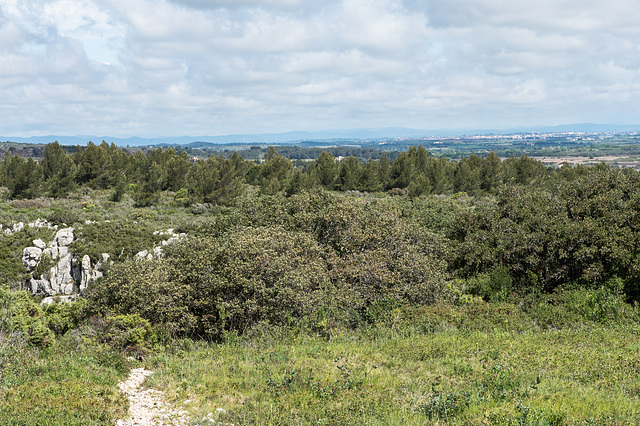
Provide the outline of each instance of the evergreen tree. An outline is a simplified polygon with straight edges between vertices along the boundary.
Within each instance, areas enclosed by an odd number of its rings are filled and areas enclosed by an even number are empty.
[[[452,177],[454,165],[444,157],[437,158],[433,157],[429,157],[427,164],[427,171],[426,175],[431,185],[431,191],[436,194],[441,194],[449,192],[452,186]]]
[[[413,172],[413,165],[410,157],[407,152],[402,152],[394,162],[391,168],[390,177],[391,187],[396,188],[407,188],[411,181],[412,176]]]
[[[14,199],[27,198],[34,198],[39,195],[42,183],[43,174],[41,165],[30,157],[27,161],[17,154],[13,156],[5,156],[3,163],[3,185],[7,187],[9,191],[9,197]]]
[[[315,180],[326,189],[333,189],[337,179],[338,167],[335,158],[330,152],[322,151],[310,169],[310,173]]]
[[[383,185],[380,180],[379,171],[379,162],[376,161],[370,158],[366,164],[362,168],[362,172],[360,175],[360,181],[358,185],[358,189],[362,191],[374,192],[378,192],[384,189]]]
[[[488,193],[493,193],[500,182],[501,178],[501,168],[502,164],[501,161],[494,151],[491,152],[484,160],[482,164],[481,177],[481,184],[480,186],[482,190]]]
[[[76,181],[80,184],[86,184],[94,188],[102,187],[104,188],[107,186],[100,186],[97,180],[103,173],[108,160],[106,153],[103,146],[96,146],[93,142],[89,142],[86,148],[78,146],[76,152],[73,157],[74,162],[77,168]],[[106,142],[102,142],[106,145]]]
[[[126,185],[127,181],[126,170],[127,170],[129,157],[124,150],[120,149],[112,142],[110,146],[104,141],[99,145],[104,155],[104,161],[103,166],[94,181],[97,187],[106,189],[108,188],[112,188],[118,185]]]
[[[196,201],[225,205],[232,205],[244,192],[244,187],[241,175],[241,171],[237,169],[233,161],[222,156],[218,157],[212,155],[206,160],[200,160],[195,162],[190,168],[187,178],[187,187],[191,195]]]
[[[339,166],[338,187],[339,190],[343,191],[356,189],[361,179],[361,166],[359,160],[353,156],[349,156],[341,161]]]
[[[299,168],[295,168],[288,181],[285,185],[284,191],[286,196],[290,197],[289,196],[310,190],[313,186],[311,179],[309,174],[305,173],[301,170]]]
[[[76,168],[72,158],[56,141],[45,146],[44,153],[44,157],[41,164],[43,176],[48,194],[53,197],[61,197],[67,194],[75,186]]]
[[[278,154],[273,147],[269,147],[265,162],[260,167],[260,193],[267,195],[274,195],[283,189],[286,182],[293,170],[293,166],[290,160]]]
[[[173,191],[177,191],[185,186],[186,180],[185,181],[190,165],[190,161],[187,153],[183,151],[179,154],[172,148],[170,148],[168,157],[165,165],[167,172],[167,177],[166,184],[167,188]]]
[[[391,163],[388,157],[386,152],[383,152],[378,162],[378,179],[383,189],[391,189],[391,181],[390,177],[391,167]]]

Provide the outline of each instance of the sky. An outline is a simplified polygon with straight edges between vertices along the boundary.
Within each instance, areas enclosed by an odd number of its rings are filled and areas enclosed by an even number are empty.
[[[591,122],[618,124],[640,123],[640,2],[633,0],[95,0],[0,0],[0,134],[17,136],[60,135],[161,136],[242,134],[310,130],[400,127],[427,129],[506,128]]]

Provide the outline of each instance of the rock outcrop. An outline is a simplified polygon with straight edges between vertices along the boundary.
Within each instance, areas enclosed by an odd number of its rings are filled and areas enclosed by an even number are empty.
[[[91,281],[94,281],[103,276],[103,273],[99,270],[101,266],[109,262],[110,256],[106,253],[102,253],[102,259],[98,260],[95,265],[92,265],[91,258],[87,255],[83,255],[80,265],[74,269],[74,278],[78,284],[80,293],[84,293]]]
[[[24,222],[19,222],[5,228],[0,223],[0,232],[1,232],[7,235],[12,235],[21,231],[26,228]],[[43,219],[36,219],[35,221],[27,224],[28,227],[35,228],[41,228],[46,227],[50,229],[56,229],[59,227],[56,225],[52,225],[47,221]]]
[[[155,258],[160,258],[164,255],[163,251],[163,247],[177,242],[186,237],[186,233],[174,233],[174,229],[169,229],[163,232],[159,231],[155,231],[154,235],[170,236],[165,240],[161,241],[160,245],[155,247],[150,250],[145,250],[141,251],[136,254],[136,260],[151,260]]]
[[[29,283],[32,294],[46,296],[83,294],[90,282],[102,276],[102,274],[98,269],[103,263],[109,260],[109,254],[103,254],[101,260],[92,266],[90,257],[85,255],[80,262],[75,261],[68,247],[74,240],[73,228],[65,228],[58,231],[53,240],[48,244],[39,239],[33,241],[33,246],[24,249],[22,260],[27,269],[32,275]]]
[[[41,239],[34,239],[31,246],[23,250],[22,260],[31,276],[27,284],[33,295],[45,296],[46,303],[51,303],[55,300],[72,301],[79,295],[83,295],[91,283],[104,275],[99,269],[106,263],[112,263],[109,254],[105,253],[94,264],[89,255],[74,257],[70,250],[70,246],[74,240],[74,228],[59,229],[51,242],[47,243]],[[184,238],[187,234],[174,232],[173,228],[166,231],[157,231],[153,234],[168,237],[152,249],[139,252],[136,256],[137,260],[160,258],[164,255],[163,248]],[[18,232],[24,228],[24,223],[3,230],[0,225],[0,232]],[[57,229],[44,221],[37,221],[26,225],[32,227],[47,227]]]

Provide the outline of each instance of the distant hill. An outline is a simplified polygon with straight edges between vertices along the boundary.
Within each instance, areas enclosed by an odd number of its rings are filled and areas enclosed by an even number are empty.
[[[370,140],[395,138],[450,137],[490,134],[501,134],[535,132],[619,132],[640,131],[640,125],[626,125],[581,123],[564,125],[522,127],[507,129],[442,129],[436,130],[416,129],[400,127],[314,131],[296,131],[281,133],[247,134],[237,134],[210,136],[192,136],[158,137],[151,138],[137,137],[122,138],[106,136],[93,136],[87,135],[71,136],[55,135],[23,137],[0,136],[0,141],[37,144],[45,144],[56,141],[63,145],[78,145],[85,146],[91,141],[98,144],[104,141],[123,147],[180,145],[196,148],[225,144],[247,144],[251,143],[262,144],[282,144],[291,143],[345,140]]]

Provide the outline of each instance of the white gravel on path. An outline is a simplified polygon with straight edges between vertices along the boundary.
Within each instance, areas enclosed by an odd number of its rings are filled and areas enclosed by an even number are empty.
[[[163,393],[160,391],[152,389],[143,389],[141,386],[147,376],[154,373],[143,368],[132,369],[127,380],[118,384],[120,388],[128,397],[130,404],[129,412],[130,418],[118,420],[116,426],[154,426],[177,425],[186,425],[188,412],[169,408],[164,400]]]

